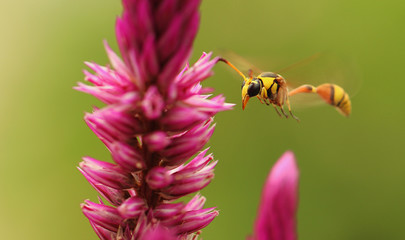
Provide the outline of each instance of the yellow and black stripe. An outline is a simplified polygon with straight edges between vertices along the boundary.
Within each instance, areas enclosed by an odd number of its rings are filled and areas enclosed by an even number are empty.
[[[350,99],[348,95],[344,90],[344,89],[339,86],[335,84],[326,83],[316,87],[309,85],[304,85],[297,88],[289,92],[289,97],[299,93],[317,93],[324,101],[333,106],[342,114],[345,116],[349,116],[351,112],[351,103]]]

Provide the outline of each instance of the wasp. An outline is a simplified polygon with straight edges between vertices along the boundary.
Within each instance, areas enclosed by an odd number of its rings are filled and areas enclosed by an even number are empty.
[[[351,112],[351,102],[349,96],[344,90],[344,89],[337,85],[328,83],[323,84],[316,87],[306,84],[289,91],[286,80],[279,74],[271,72],[264,72],[255,77],[253,75],[253,71],[249,69],[248,76],[246,76],[230,62],[222,57],[217,60],[225,63],[235,70],[243,79],[241,90],[242,90],[242,109],[244,110],[249,99],[256,96],[262,104],[271,105],[273,106],[279,116],[288,118],[289,116],[284,110],[283,105],[287,105],[289,113],[295,120],[300,121],[292,112],[289,97],[302,93],[316,93],[327,103],[335,107],[339,112],[345,116],[349,116]]]

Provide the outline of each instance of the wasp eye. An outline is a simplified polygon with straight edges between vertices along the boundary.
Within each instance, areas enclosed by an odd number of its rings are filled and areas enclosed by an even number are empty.
[[[241,87],[242,90],[245,84],[245,80],[243,80]]]
[[[256,82],[251,82],[253,83],[249,84],[248,91],[247,90],[249,97],[252,97],[258,95],[260,91],[260,84]]]

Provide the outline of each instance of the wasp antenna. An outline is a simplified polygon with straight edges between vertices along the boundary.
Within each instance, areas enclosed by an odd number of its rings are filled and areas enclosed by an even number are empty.
[[[219,58],[218,61],[221,61],[225,63],[235,70],[237,73],[245,79],[246,79],[246,76],[238,69],[232,64],[227,60],[223,58]]]

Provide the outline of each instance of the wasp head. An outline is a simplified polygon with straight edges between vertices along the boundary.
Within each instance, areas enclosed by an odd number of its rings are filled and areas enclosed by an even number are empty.
[[[250,81],[247,81],[245,80],[242,85],[242,109],[244,109],[250,97],[253,97],[259,94],[261,89],[261,85],[258,79],[254,79]]]

